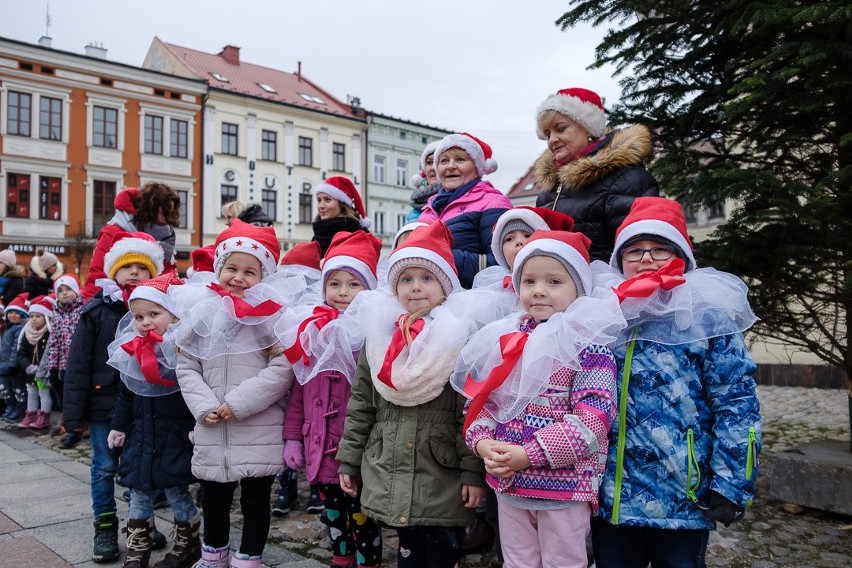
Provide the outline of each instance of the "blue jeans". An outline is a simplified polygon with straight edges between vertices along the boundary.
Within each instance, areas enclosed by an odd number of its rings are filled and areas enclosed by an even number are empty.
[[[187,522],[195,517],[198,511],[191,494],[187,486],[179,486],[177,487],[170,487],[163,490],[173,511],[175,522]],[[156,497],[160,490],[154,489],[146,491],[131,489],[130,494],[129,519],[142,520],[150,518],[154,512],[154,504]]]
[[[89,424],[90,443],[92,447],[92,459],[90,473],[91,494],[94,519],[97,521],[100,515],[116,512],[115,490],[114,477],[117,471],[119,451],[108,448],[107,440],[110,429],[108,421],[94,421]]]
[[[596,568],[646,568],[650,562],[652,568],[704,568],[706,551],[709,537],[709,530],[664,529],[636,526],[613,525],[596,517],[591,522],[595,562]]]

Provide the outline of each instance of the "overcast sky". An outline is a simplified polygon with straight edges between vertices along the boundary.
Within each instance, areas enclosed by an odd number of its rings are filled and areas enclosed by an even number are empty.
[[[546,146],[535,137],[534,110],[546,96],[564,87],[581,86],[598,92],[610,107],[621,95],[611,69],[586,71],[605,29],[581,28],[561,32],[553,22],[570,7],[567,2],[552,0],[433,0],[428,2],[400,0],[318,0],[311,2],[280,0],[150,0],[133,2],[112,0],[0,0],[0,36],[35,43],[45,32],[45,15],[49,3],[52,47],[81,54],[88,43],[103,43],[109,60],[141,66],[152,38],[216,54],[227,44],[240,46],[242,60],[294,73],[300,60],[304,75],[344,102],[347,95],[359,96],[365,109],[451,130],[470,132],[491,144],[500,169],[488,178],[505,193]]]

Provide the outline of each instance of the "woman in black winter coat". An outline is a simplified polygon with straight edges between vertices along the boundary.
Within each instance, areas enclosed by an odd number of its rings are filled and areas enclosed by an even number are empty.
[[[644,167],[652,152],[651,132],[645,126],[635,125],[606,133],[606,116],[599,96],[591,91],[579,88],[563,89],[546,99],[537,109],[537,131],[540,138],[547,141],[548,148],[537,160],[534,166],[535,181],[543,190],[538,197],[536,205],[553,209],[569,215],[574,219],[574,231],[581,232],[592,240],[589,251],[590,259],[608,262],[613,251],[616,230],[627,215],[634,200],[638,197],[659,195],[658,183]]]
[[[341,176],[333,176],[328,178],[315,188],[313,192],[316,197],[318,213],[313,223],[313,229],[314,235],[312,239],[320,244],[321,256],[324,256],[335,234],[342,231],[353,232],[360,230],[365,230],[370,226],[370,222],[366,215],[360,196],[354,184],[348,178]]]

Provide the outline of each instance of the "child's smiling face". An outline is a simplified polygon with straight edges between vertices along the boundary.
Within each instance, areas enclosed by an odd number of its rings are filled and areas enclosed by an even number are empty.
[[[364,286],[359,279],[350,273],[344,270],[334,270],[327,278],[324,289],[325,293],[325,298],[328,305],[342,312],[346,309],[358,293],[364,290]]]
[[[520,281],[519,297],[523,308],[539,323],[548,319],[556,313],[564,311],[578,296],[576,285],[564,265],[554,258],[543,256],[534,256],[523,264]]]
[[[444,299],[444,292],[439,280],[431,271],[415,266],[404,268],[397,281],[396,292],[400,302],[409,313],[425,307],[438,305]]]
[[[260,260],[251,254],[239,252],[233,252],[225,260],[219,273],[218,280],[219,285],[225,290],[237,297],[243,298],[246,290],[260,282],[262,278],[262,270]]]

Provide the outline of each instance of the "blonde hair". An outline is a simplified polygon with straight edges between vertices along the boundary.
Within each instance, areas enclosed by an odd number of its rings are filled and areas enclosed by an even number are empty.
[[[241,213],[248,207],[247,203],[237,200],[226,203],[221,207],[222,216],[225,217],[236,218]]]
[[[452,147],[442,152],[439,157],[443,158],[444,156],[453,157],[463,157],[473,161],[473,157],[469,153],[463,149],[459,147]]]
[[[591,140],[592,136],[584,126],[570,117],[556,110],[548,109],[541,112],[538,116],[537,122],[539,130],[543,131],[549,128],[559,120],[567,120],[579,126],[587,135]]]
[[[423,307],[409,313],[409,316],[406,322],[400,329],[408,347],[410,347],[413,341],[411,334],[411,326],[419,319],[427,315],[435,308],[441,305],[447,298],[443,298],[440,303]]]

